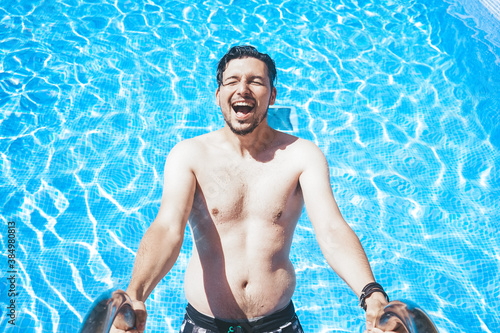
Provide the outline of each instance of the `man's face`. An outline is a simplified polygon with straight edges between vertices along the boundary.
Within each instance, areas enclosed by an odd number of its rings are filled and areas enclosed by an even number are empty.
[[[274,104],[276,96],[276,89],[271,87],[271,83],[268,76],[266,64],[258,59],[252,58],[231,59],[223,73],[222,85],[217,89],[216,94],[217,105],[220,106],[226,123],[233,132],[238,135],[245,135],[250,133],[266,118],[267,114],[268,106]]]

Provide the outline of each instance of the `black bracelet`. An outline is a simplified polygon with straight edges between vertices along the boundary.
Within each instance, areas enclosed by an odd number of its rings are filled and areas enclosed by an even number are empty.
[[[359,305],[366,311],[367,306],[365,301],[367,297],[376,292],[381,292],[385,297],[388,303],[390,301],[388,296],[381,285],[375,282],[374,282],[367,284],[363,289],[359,299]]]

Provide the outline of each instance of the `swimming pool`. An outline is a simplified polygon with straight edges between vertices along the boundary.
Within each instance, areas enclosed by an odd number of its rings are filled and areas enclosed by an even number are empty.
[[[275,58],[278,69],[278,105],[292,107],[285,131],[317,142],[329,159],[334,194],[345,217],[362,241],[377,278],[393,299],[413,299],[431,315],[441,332],[500,332],[500,250],[498,238],[500,179],[500,49],[498,21],[482,4],[489,1],[309,1],[262,2],[229,0],[208,2],[162,1],[35,0],[2,2],[0,8],[0,149],[1,159],[0,204],[2,225],[1,314],[0,331],[75,332],[93,300],[105,289],[126,287],[141,236],[154,218],[160,202],[163,162],[170,149],[179,141],[224,125],[214,102],[216,61],[234,44],[250,43]],[[305,213],[294,237],[292,256],[299,284],[293,300],[307,332],[361,332],[365,323],[354,293],[330,270],[322,256]],[[149,332],[177,332],[184,310],[183,273],[192,245],[188,232],[178,263],[148,299]],[[9,234],[15,234],[16,265],[9,267]],[[15,299],[15,326],[9,324],[9,303]],[[277,123],[282,115],[276,110],[269,121]],[[18,295],[8,297],[13,284]],[[7,279],[14,273],[15,283]]]

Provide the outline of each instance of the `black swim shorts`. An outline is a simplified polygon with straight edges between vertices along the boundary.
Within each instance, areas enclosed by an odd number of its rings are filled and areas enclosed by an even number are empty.
[[[257,319],[253,319],[238,321],[227,321],[221,320],[207,316],[199,312],[189,304],[186,306],[186,313],[179,333],[304,333],[298,319],[292,301],[286,308],[270,315]]]

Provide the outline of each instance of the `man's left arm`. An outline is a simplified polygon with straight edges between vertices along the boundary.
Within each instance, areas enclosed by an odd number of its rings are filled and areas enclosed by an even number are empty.
[[[302,160],[304,165],[299,181],[303,194],[304,200],[309,218],[314,228],[317,239],[323,254],[331,267],[350,287],[359,298],[364,287],[375,280],[366,255],[358,238],[343,218],[333,195],[331,187],[328,164],[324,155],[315,144],[307,142],[309,146],[302,150],[304,155]],[[387,303],[384,295],[378,291],[366,298],[366,323],[368,331],[373,328],[381,314],[384,307]]]

